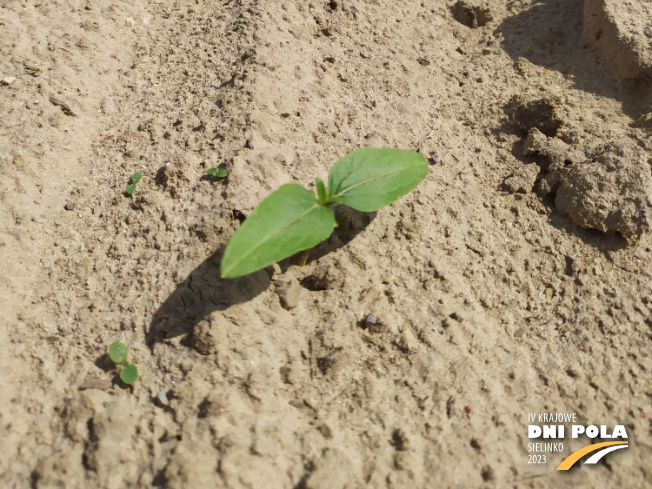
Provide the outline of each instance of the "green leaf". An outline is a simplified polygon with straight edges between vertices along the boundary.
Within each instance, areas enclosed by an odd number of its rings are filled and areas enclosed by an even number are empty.
[[[135,383],[138,378],[138,370],[136,366],[132,364],[126,364],[120,371],[119,375],[122,381],[126,384],[131,385]]]
[[[137,184],[142,178],[142,174],[141,172],[138,172],[134,173],[131,179],[133,184]]]
[[[110,358],[113,362],[118,364],[126,361],[128,354],[128,349],[125,345],[120,342],[113,342],[109,347],[108,353]]]
[[[320,205],[311,191],[297,184],[285,184],[267,197],[252,213],[232,236],[225,250],[221,265],[221,274],[223,278],[233,278],[248,274],[263,268],[303,250],[313,247],[330,236],[336,224],[333,212],[327,207]]]
[[[424,157],[417,152],[397,149],[363,148],[350,153],[336,163],[331,170],[329,177],[329,196],[328,204],[344,204],[358,210],[368,212],[377,210],[391,203],[410,192],[421,182],[428,172],[428,166]]]
[[[316,189],[317,187],[318,198],[320,205],[325,205],[328,200],[328,193],[326,187],[324,183],[321,179],[317,178],[316,179]]]
[[[128,184],[126,188],[126,193],[130,195],[134,192],[136,188],[136,184]]]
[[[216,178],[225,178],[228,174],[227,170],[223,168],[211,168],[207,170],[207,174],[208,174]]]

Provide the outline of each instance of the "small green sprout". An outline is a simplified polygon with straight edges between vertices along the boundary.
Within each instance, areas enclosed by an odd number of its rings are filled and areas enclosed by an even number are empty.
[[[137,172],[132,175],[131,179],[131,183],[127,185],[126,190],[127,195],[132,195],[136,189],[136,186],[138,182],[142,179],[142,174],[141,172]]]
[[[115,342],[110,345],[109,350],[109,356],[112,361],[117,364],[121,364],[126,362],[128,354],[128,349],[123,343],[119,342]]]
[[[329,237],[337,225],[335,216],[331,207],[337,204],[344,204],[363,212],[375,211],[399,199],[415,188],[425,177],[428,171],[427,162],[421,154],[413,151],[383,148],[362,148],[348,154],[337,162],[330,171],[327,188],[322,180],[316,179],[317,196],[311,191],[297,184],[285,184],[263,200],[232,236],[227,245],[221,263],[221,274],[223,278],[234,278],[254,272],[301,251],[312,248]]]
[[[127,362],[128,353],[128,349],[122,342],[114,342],[109,347],[108,353],[111,360],[117,365],[123,364],[123,368],[118,372],[121,379],[126,385],[133,385],[136,381],[138,377],[138,371],[136,366]]]
[[[121,369],[119,375],[121,379],[125,384],[129,385],[133,385],[136,381],[138,377],[138,371],[136,366],[132,364],[125,364],[124,368]]]
[[[207,170],[207,174],[215,178],[225,178],[228,174],[227,170],[223,168],[211,168]]]

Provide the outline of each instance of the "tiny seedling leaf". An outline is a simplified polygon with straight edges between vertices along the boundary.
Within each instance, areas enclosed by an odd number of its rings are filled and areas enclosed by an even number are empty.
[[[110,358],[114,363],[118,364],[123,363],[126,361],[128,354],[128,349],[123,343],[119,342],[113,342],[109,347],[108,353]]]
[[[315,246],[330,236],[336,224],[333,212],[327,207],[320,205],[313,192],[297,184],[285,184],[267,197],[251,214],[233,235],[227,245],[221,264],[221,274],[223,278],[234,278],[254,272],[301,251]]]
[[[127,185],[126,189],[126,193],[130,195],[133,194],[136,188],[136,183]]]
[[[131,179],[133,184],[137,184],[142,178],[142,174],[141,172],[138,172],[134,173]]]
[[[119,375],[121,380],[126,384],[131,385],[135,383],[138,378],[138,371],[136,366],[132,364],[126,364],[120,371]]]
[[[316,186],[317,190],[318,198],[320,205],[326,205],[326,204],[328,200],[328,193],[326,187],[324,183],[321,179],[317,178],[316,179]]]
[[[393,202],[408,193],[420,183],[428,172],[428,166],[424,157],[415,151],[384,148],[363,148],[350,153],[338,161],[333,167],[329,175],[329,197],[328,204],[344,204],[358,210],[368,212],[375,211]]]
[[[216,178],[225,178],[228,174],[227,170],[223,168],[211,168],[207,170],[207,174],[208,174]]]

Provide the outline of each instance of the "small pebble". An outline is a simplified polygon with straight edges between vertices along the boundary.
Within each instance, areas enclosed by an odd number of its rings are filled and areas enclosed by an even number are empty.
[[[403,332],[397,339],[395,343],[404,353],[412,353],[418,351],[418,342],[416,338],[412,332],[408,329]]]
[[[163,391],[159,391],[157,395],[157,398],[160,403],[164,406],[168,406],[169,405],[169,401],[167,395],[167,393]]]
[[[365,307],[369,306],[372,303],[378,298],[380,294],[379,290],[375,287],[371,287],[365,291],[361,295],[361,299],[360,301],[362,306]]]
[[[74,210],[75,206],[75,204],[71,202],[69,202],[65,204],[64,209],[68,211],[70,211]]]
[[[7,86],[11,85],[16,81],[16,77],[12,77],[10,76],[2,79],[2,85],[6,85]]]
[[[278,293],[281,304],[284,308],[289,310],[295,308],[299,305],[300,299],[300,294],[301,288],[297,280],[293,278],[278,289]]]
[[[380,333],[385,329],[385,325],[376,317],[372,315],[367,315],[363,321],[363,329],[365,329],[372,333]]]
[[[378,322],[378,318],[374,317],[376,316],[368,315],[365,319],[365,324],[366,322],[367,326],[372,325],[376,325]]]
[[[191,345],[195,350],[204,355],[208,355],[216,353],[219,345],[219,329],[212,327],[211,321],[206,320],[202,320],[194,328],[191,338]],[[168,333],[168,337],[172,337],[176,332],[176,328]]]
[[[441,160],[440,156],[439,156],[436,154],[431,154],[430,156],[430,160],[431,164],[438,164]]]

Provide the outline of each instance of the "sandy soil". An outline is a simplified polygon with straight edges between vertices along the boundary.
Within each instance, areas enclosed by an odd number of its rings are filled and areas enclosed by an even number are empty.
[[[439,0],[193,1],[4,0],[0,8],[0,190],[0,342],[0,485],[4,488],[281,488],[652,487],[652,255],[651,248],[652,162],[650,81],[652,22],[650,7],[627,1],[571,0],[456,2]],[[282,183],[297,182],[312,188],[338,158],[363,145],[420,150],[431,162],[429,175],[412,194],[374,214],[345,211],[347,222],[300,267],[290,260],[240,279],[221,280],[218,261],[230,235],[263,198]],[[554,470],[565,457],[592,440],[566,440],[563,453],[548,453],[547,464],[528,464],[527,414],[545,412],[576,413],[580,424],[625,425],[630,447],[563,474]],[[132,389],[121,385],[105,351],[117,339],[127,344],[142,376]],[[216,165],[230,171],[225,182],[207,180],[205,170]],[[145,175],[131,198],[123,190],[135,170]],[[288,289],[299,298],[291,309],[280,304]]]

